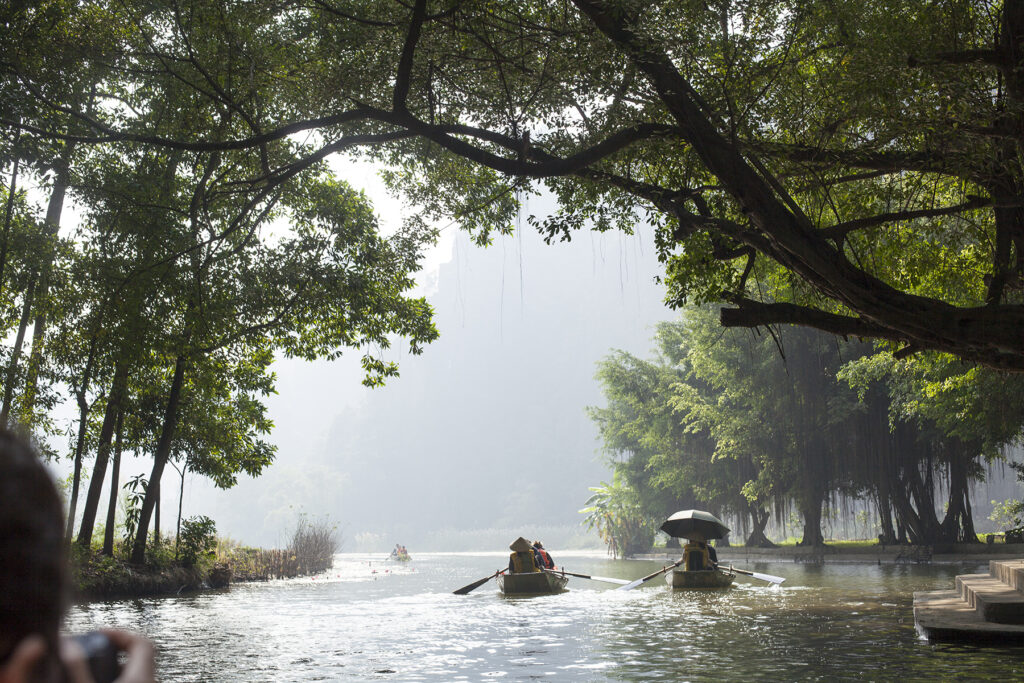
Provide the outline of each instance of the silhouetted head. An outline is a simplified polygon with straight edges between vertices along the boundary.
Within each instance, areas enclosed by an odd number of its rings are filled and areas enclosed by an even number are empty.
[[[0,428],[0,666],[7,659],[15,647],[27,636],[37,634],[45,639],[53,653],[57,652],[58,633],[65,604],[65,574],[63,506],[50,475],[27,443],[9,431]]]
[[[538,541],[535,541],[533,545],[535,548],[542,549],[544,547],[541,541],[537,540]]]

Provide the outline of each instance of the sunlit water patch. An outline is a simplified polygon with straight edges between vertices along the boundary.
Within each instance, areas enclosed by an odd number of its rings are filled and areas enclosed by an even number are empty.
[[[751,564],[748,568],[787,577],[781,588],[741,576],[730,590],[671,591],[660,577],[631,592],[616,591],[610,585],[572,578],[566,593],[532,598],[502,598],[492,580],[464,597],[450,591],[494,572],[507,562],[507,554],[414,554],[410,563],[387,562],[382,555],[339,554],[332,570],[313,577],[234,586],[228,590],[164,598],[91,604],[73,609],[68,624],[73,632],[114,625],[141,630],[157,643],[161,681],[282,681],[337,680],[447,681],[514,680],[869,680],[920,679],[1019,680],[1024,678],[1024,650],[930,645],[916,637],[911,608],[913,590],[951,589],[955,574],[979,571],[979,565],[914,566]],[[646,575],[660,566],[654,562],[610,561],[599,554],[554,553],[556,560],[572,571],[630,579]]]

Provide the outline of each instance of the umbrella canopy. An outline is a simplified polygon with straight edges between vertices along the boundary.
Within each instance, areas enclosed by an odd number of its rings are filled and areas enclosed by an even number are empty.
[[[722,538],[729,533],[730,529],[715,516],[705,511],[697,510],[683,510],[673,514],[661,525],[660,529],[671,536],[703,541]]]

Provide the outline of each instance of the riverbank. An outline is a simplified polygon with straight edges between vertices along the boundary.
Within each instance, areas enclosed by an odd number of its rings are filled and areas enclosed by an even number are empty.
[[[84,603],[93,601],[170,595],[211,587],[210,574],[214,567],[190,567],[174,566],[162,567],[133,565],[125,561],[103,555],[93,554],[85,558],[78,557],[72,566],[72,598],[77,603]]]
[[[79,552],[72,563],[72,597],[76,603],[173,595],[192,591],[225,588],[234,583],[247,583],[312,575],[329,569],[333,563],[333,552],[311,558],[285,550],[243,547],[231,544],[204,558],[192,567],[174,563],[136,565],[121,559],[93,552],[86,555]]]
[[[994,559],[1004,559],[1010,556],[1024,556],[1024,544],[1011,543],[975,544],[966,543],[928,546],[893,545],[846,546],[842,545],[814,547],[796,546],[781,546],[770,548],[735,546],[715,548],[721,562],[744,562],[755,561],[807,563],[812,564],[841,563],[865,563],[880,564],[961,562],[967,560],[987,561]],[[631,559],[668,560],[675,561],[680,557],[681,549],[662,550],[649,553],[634,555]]]

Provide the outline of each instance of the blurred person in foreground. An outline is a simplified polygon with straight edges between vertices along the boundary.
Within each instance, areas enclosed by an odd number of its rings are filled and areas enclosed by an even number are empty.
[[[72,639],[60,637],[59,632],[67,602],[67,565],[64,549],[63,505],[49,474],[27,443],[7,430],[0,429],[0,683],[48,683],[52,682],[93,683],[82,647]],[[104,630],[100,631],[127,660],[116,680],[120,683],[148,683],[154,680],[154,647],[144,638],[128,631]]]

